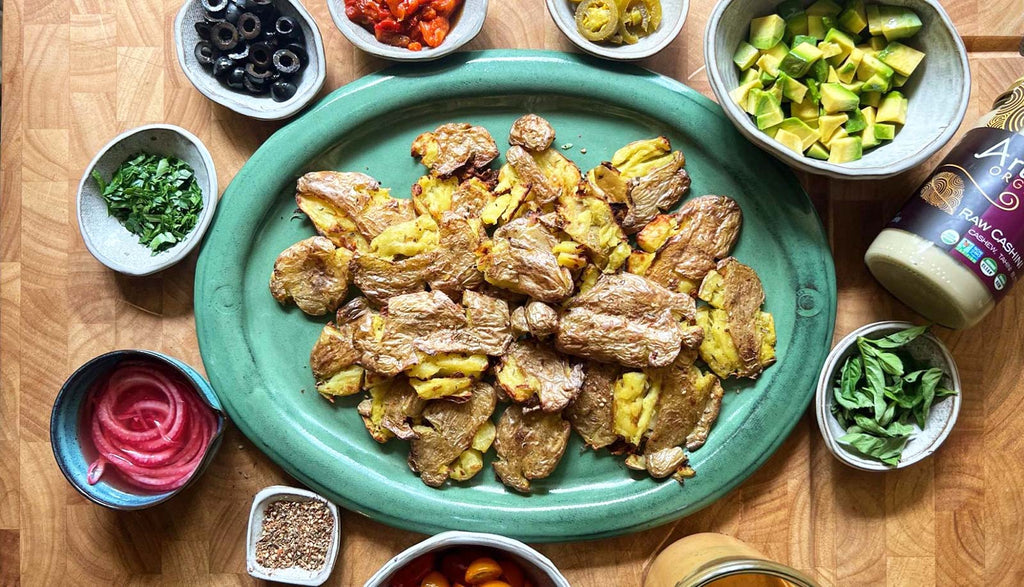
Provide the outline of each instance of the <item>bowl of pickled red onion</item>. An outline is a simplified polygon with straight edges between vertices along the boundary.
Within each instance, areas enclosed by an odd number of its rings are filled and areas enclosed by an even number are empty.
[[[209,383],[196,371],[181,361],[154,351],[138,350],[117,350],[94,358],[77,369],[67,380],[56,397],[51,417],[50,432],[52,449],[58,465],[67,479],[83,496],[96,503],[113,509],[130,510],[146,508],[166,501],[196,480],[212,459],[220,444],[226,420],[218,398]]]

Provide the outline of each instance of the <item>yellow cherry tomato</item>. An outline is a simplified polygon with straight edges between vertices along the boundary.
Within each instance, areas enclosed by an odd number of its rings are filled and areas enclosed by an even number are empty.
[[[431,571],[422,581],[420,587],[450,587],[450,584],[447,578],[441,573],[437,571]]]
[[[474,586],[481,585],[489,581],[497,580],[502,575],[502,568],[494,559],[486,557],[481,557],[472,561],[467,569],[465,577],[466,582]]]

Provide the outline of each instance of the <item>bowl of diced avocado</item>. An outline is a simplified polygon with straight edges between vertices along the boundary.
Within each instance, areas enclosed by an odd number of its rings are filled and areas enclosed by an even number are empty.
[[[950,140],[964,118],[970,94],[970,73],[965,47],[941,4],[935,0],[721,0],[711,16],[705,33],[704,50],[711,85],[726,114],[744,136],[792,167],[812,173],[847,179],[878,179],[892,176],[920,165]]]

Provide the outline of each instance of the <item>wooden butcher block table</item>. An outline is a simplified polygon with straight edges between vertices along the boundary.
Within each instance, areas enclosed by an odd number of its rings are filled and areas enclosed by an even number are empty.
[[[93,356],[116,348],[151,348],[201,367],[192,314],[195,256],[154,277],[134,279],[115,274],[90,257],[75,224],[75,194],[82,171],[97,150],[118,133],[140,124],[164,122],[183,126],[201,137],[212,153],[224,187],[253,152],[281,124],[250,121],[207,100],[188,83],[174,58],[172,22],[181,0],[6,0],[3,6],[2,165],[0,373],[0,584],[251,584],[244,562],[246,519],[253,494],[267,485],[293,482],[232,427],[213,464],[196,485],[163,506],[132,513],[113,512],[87,502],[63,479],[50,451],[48,428],[52,401],[68,373]],[[645,532],[593,542],[539,545],[575,586],[638,586],[652,557],[666,544],[697,531],[728,533],[827,585],[1024,585],[1024,288],[1020,287],[977,327],[963,333],[938,329],[957,360],[963,381],[963,406],[956,428],[935,456],[907,469],[883,474],[861,473],[838,463],[827,450],[809,412],[775,455],[741,486],[698,514]],[[937,160],[919,169],[891,180],[854,183],[802,176],[828,231],[835,258],[839,294],[835,338],[876,319],[921,319],[875,284],[861,260],[867,245]],[[1024,72],[1024,58],[1016,53],[1024,25],[1021,0],[951,0],[944,2],[971,52],[973,87],[967,122],[985,114],[995,97]],[[535,48],[573,50],[545,13],[542,0],[493,0],[482,33],[468,48]],[[360,585],[391,556],[423,538],[345,512],[340,558],[329,585]],[[712,0],[693,0],[685,27],[671,47],[641,64],[711,95],[703,65],[702,36]],[[332,24],[324,0],[306,2],[324,34],[329,65],[323,94],[387,64],[355,50]]]

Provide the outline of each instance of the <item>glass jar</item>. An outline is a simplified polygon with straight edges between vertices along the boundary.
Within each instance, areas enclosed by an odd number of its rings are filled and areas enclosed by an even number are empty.
[[[875,240],[866,252],[865,261],[873,275],[891,293],[929,320],[951,328],[967,328],[981,320],[1010,289],[1024,268],[1024,213],[1020,204],[1024,195],[1024,80],[1023,76],[997,99],[991,111],[963,138]]]
[[[738,539],[719,533],[701,533],[688,536],[675,542],[666,548],[655,558],[644,580],[644,587],[816,587],[816,583],[789,567],[772,561],[756,550]]]

